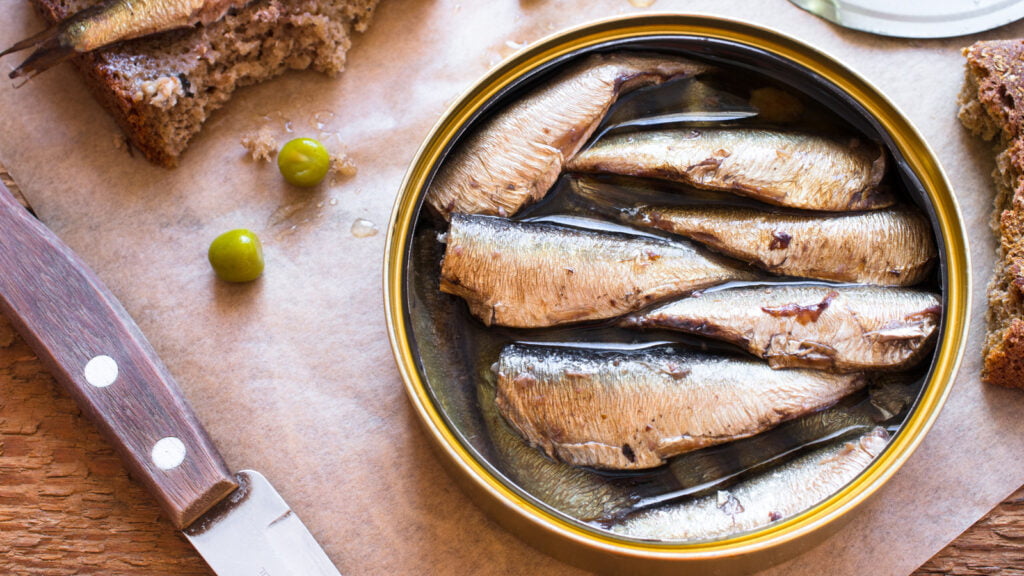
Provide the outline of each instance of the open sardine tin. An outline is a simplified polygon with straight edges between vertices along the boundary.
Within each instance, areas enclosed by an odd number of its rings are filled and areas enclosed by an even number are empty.
[[[873,86],[825,54],[775,32],[732,20],[686,15],[646,15],[608,19],[556,34],[526,48],[495,68],[458,100],[440,120],[419,151],[406,176],[392,216],[385,263],[385,303],[392,346],[411,401],[445,464],[477,503],[513,533],[555,557],[598,572],[651,573],[709,570],[719,573],[746,573],[784,560],[819,542],[902,466],[934,422],[951,388],[966,339],[970,286],[967,241],[956,200],[935,156],[906,118]],[[584,518],[551,505],[549,490],[576,492],[567,498],[586,498],[593,484],[578,485],[544,467],[555,464],[533,448],[529,460],[516,460],[494,435],[502,419],[493,415],[494,365],[501,347],[510,342],[570,343],[601,348],[637,348],[665,341],[661,333],[622,334],[602,322],[532,331],[486,327],[467,312],[463,300],[437,290],[446,222],[429,211],[423,199],[438,166],[467,130],[587,53],[614,51],[659,52],[708,63],[724,71],[725,81],[714,87],[712,112],[721,113],[746,84],[780,87],[808,105],[810,122],[829,121],[884,145],[890,161],[889,183],[930,219],[939,261],[926,284],[941,297],[943,312],[934,350],[909,377],[912,394],[902,415],[885,422],[892,434],[886,446],[855,478],[805,510],[779,518],[760,528],[706,539],[672,540],[626,537],[608,530],[608,517]],[[553,196],[515,218],[552,219],[554,214],[581,215],[573,184],[562,177]],[[606,474],[599,479],[619,486],[658,483],[672,475],[671,464],[644,475]],[[728,508],[731,487],[710,494]],[[672,342],[714,348],[703,340],[680,337]],[[695,122],[715,122],[696,114]],[[631,500],[655,498],[646,493]]]

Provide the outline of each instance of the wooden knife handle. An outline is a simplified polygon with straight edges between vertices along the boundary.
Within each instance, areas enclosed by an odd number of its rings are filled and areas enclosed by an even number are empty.
[[[176,384],[128,313],[82,260],[54,234],[20,205],[0,182],[0,307],[55,377],[116,448],[133,475],[147,486],[177,528],[185,528],[238,486]]]

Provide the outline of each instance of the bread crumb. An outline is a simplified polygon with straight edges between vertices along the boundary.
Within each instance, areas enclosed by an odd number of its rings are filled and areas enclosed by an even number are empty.
[[[357,174],[357,167],[349,156],[343,152],[331,155],[330,173],[332,182],[336,182],[337,180],[351,178]]]
[[[278,149],[278,145],[272,130],[268,126],[264,126],[258,129],[248,132],[242,136],[241,141],[242,146],[248,150],[251,159],[255,161],[265,161],[269,162],[276,154]]]
[[[257,11],[254,15],[254,20],[261,22],[277,22],[281,17],[281,9],[276,5],[272,4]]]
[[[181,80],[175,76],[165,76],[154,80],[142,81],[138,86],[132,97],[134,103],[146,102],[153,107],[166,110],[176,106],[179,98],[186,95]]]

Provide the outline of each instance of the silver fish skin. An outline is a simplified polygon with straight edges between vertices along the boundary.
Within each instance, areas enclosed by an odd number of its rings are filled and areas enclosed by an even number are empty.
[[[773,371],[764,362],[662,348],[633,352],[598,351],[575,348],[511,345],[501,351],[498,366],[497,401],[500,412],[527,441],[555,459],[574,465],[606,469],[645,469],[662,465],[668,457],[758,434],[782,422],[826,407],[867,384],[862,374],[837,374],[812,370]]]
[[[0,53],[0,56],[32,47],[37,48],[25,62],[10,74],[12,78],[39,73],[77,53],[86,53],[120,41],[132,39],[170,30],[214,22],[221,19],[230,9],[243,7],[254,0],[106,0],[96,5],[77,12],[58,24],[18,43]]]
[[[624,318],[620,325],[637,328],[661,328],[702,335],[732,343],[767,361],[773,369],[803,367],[845,372],[869,370],[903,370],[915,365],[932,350],[943,306],[937,294],[915,289],[869,286],[794,285],[779,284],[735,287],[695,294],[646,312]]]
[[[625,536],[646,540],[692,542],[718,539],[761,528],[801,513],[830,496],[853,480],[871,464],[887,445],[888,435],[883,428],[877,428],[852,441],[843,441],[817,451],[712,495],[641,511],[609,527],[612,532]]]
[[[639,132],[606,137],[573,157],[566,167],[570,171],[580,173],[607,173],[670,180],[701,188],[725,191],[781,206],[824,211],[844,211],[877,209],[893,205],[896,197],[879,186],[886,169],[885,154],[878,144],[855,138],[840,140],[804,133],[738,128],[693,128]]]
[[[427,202],[445,218],[454,212],[512,216],[524,206],[545,196],[560,174],[565,160],[575,154],[589,138],[616,99],[622,94],[641,87],[699,74],[708,69],[705,65],[673,57],[651,54],[614,53],[590,55],[573,65],[550,81],[534,89],[486,121],[453,150],[439,170],[427,193]]]
[[[635,226],[655,228],[690,238],[729,256],[752,264],[772,274],[842,282],[898,286],[912,286],[925,280],[937,260],[937,251],[928,220],[916,209],[904,206],[867,212],[828,214],[805,212],[768,212],[752,208],[717,206],[683,207],[641,206],[621,212],[620,219]]]
[[[752,273],[733,266],[723,258],[705,253],[685,241],[673,241],[608,232],[585,230],[538,222],[520,222],[489,216],[452,214],[442,265],[440,290],[464,298],[472,313],[485,324],[524,328],[545,327],[568,323],[617,317],[664,299],[733,280],[753,279]]]
[[[581,521],[593,521],[616,517],[631,507],[639,498],[635,489],[596,474],[595,472],[552,460],[530,446],[511,428],[497,410],[494,387],[481,385],[477,395],[484,421],[502,467],[502,472],[523,489],[551,507]]]
[[[685,454],[671,459],[668,464],[668,469],[678,485],[659,494],[644,493],[634,508],[645,508],[653,504],[678,500],[682,497],[707,494],[735,481],[737,476],[750,474],[789,459],[796,453],[804,454],[842,438],[849,438],[855,434],[863,434],[878,427],[887,428],[901,421],[921,390],[918,384],[906,382],[907,374],[882,373],[869,375],[868,393],[858,399],[852,395],[829,408],[786,422],[764,433],[724,445]]]

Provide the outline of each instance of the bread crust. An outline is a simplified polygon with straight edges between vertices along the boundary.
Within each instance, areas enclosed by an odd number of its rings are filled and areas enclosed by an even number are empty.
[[[1008,328],[1002,335],[999,345],[991,348],[985,356],[984,360],[985,370],[985,382],[995,385],[1012,388],[1022,388],[1020,376],[1024,373],[1024,321],[1015,318]]]
[[[998,153],[993,174],[996,192],[994,200],[993,229],[1000,239],[994,274],[988,288],[988,332],[983,351],[982,380],[988,383],[1007,387],[1024,388],[1024,132],[1024,39],[977,42],[964,50],[967,63],[966,80],[960,98],[959,118],[962,124],[979,137],[995,142]]]
[[[353,33],[366,30],[379,0],[257,0],[211,25],[172,31],[124,42],[72,58],[94,98],[107,110],[124,133],[129,143],[153,163],[168,167],[176,166],[182,153],[212,113],[226,104],[236,89],[265,81],[289,70],[313,69],[333,76],[342,73]],[[52,24],[101,0],[30,0],[40,14]]]

